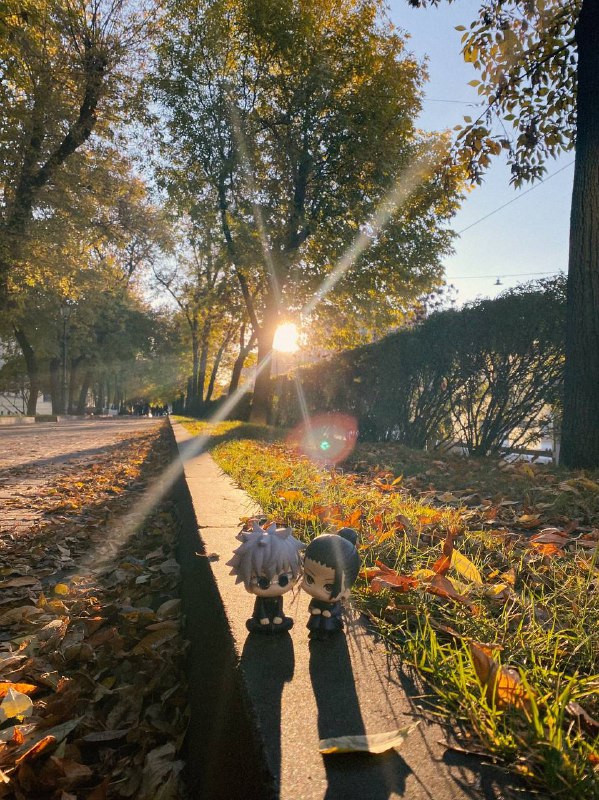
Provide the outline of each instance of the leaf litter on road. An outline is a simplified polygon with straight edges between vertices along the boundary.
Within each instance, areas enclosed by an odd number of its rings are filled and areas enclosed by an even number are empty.
[[[177,531],[176,510],[165,501],[133,533],[124,546],[119,537],[119,520],[133,508],[139,491],[165,466],[169,446],[166,431],[155,429],[94,455],[93,464],[78,464],[42,487],[38,505],[43,512],[33,525],[0,535],[2,592],[0,602],[0,713],[0,799],[101,800],[128,798],[173,800],[185,797],[181,751],[189,717],[184,671],[186,646],[180,628],[179,571],[174,556]]]

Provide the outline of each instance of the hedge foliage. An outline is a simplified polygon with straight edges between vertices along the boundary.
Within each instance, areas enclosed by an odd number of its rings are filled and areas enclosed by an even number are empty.
[[[494,300],[481,300],[459,310],[439,311],[414,327],[396,332],[374,344],[341,353],[297,372],[302,394],[293,375],[273,379],[272,423],[287,427],[303,419],[302,402],[308,414],[332,410],[356,415],[362,440],[395,440],[417,449],[453,440],[462,441],[472,455],[486,455],[498,451],[508,438],[512,447],[525,445],[538,436],[546,410],[559,408],[563,373],[565,306],[565,279],[561,277],[511,289]]]

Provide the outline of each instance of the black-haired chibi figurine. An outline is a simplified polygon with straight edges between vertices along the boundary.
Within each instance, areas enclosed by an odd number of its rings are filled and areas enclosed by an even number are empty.
[[[284,615],[282,595],[289,591],[298,581],[301,571],[300,551],[305,546],[292,536],[292,528],[279,528],[274,522],[264,529],[255,520],[251,531],[242,531],[237,537],[241,543],[226,566],[231,566],[231,574],[236,576],[236,583],[243,582],[247,591],[257,596],[252,616],[246,623],[247,629],[251,632],[274,634],[288,631],[293,625],[293,619]]]
[[[306,548],[304,558],[304,573],[301,586],[312,598],[309,606],[310,616],[307,626],[310,632],[309,639],[324,639],[343,628],[342,616],[342,602],[349,597],[351,588],[357,577],[360,566],[360,558],[356,548],[357,532],[350,528],[343,528],[335,534],[323,534],[315,538]]]

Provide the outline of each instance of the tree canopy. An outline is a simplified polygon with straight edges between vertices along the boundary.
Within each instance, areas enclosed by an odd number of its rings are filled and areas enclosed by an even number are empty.
[[[442,282],[441,258],[450,250],[452,235],[443,225],[455,211],[461,172],[446,166],[447,139],[418,132],[413,121],[419,109],[425,70],[405,50],[403,36],[384,21],[380,2],[339,2],[248,0],[176,0],[165,13],[152,90],[160,109],[158,120],[163,129],[162,177],[173,198],[194,217],[199,200],[217,211],[223,242],[258,340],[258,359],[266,365],[256,379],[253,418],[264,419],[266,413],[270,354],[274,332],[280,319],[290,311],[298,311],[317,291],[356,240],[365,237],[372,246],[357,248],[344,273],[330,285],[331,299],[339,286],[338,302],[350,305],[352,314],[387,311],[386,324],[398,320],[407,302]],[[385,204],[389,207],[382,224],[375,225],[376,215]],[[387,305],[379,303],[381,294],[389,298]],[[317,317],[317,303],[310,310]]]
[[[22,251],[33,220],[48,211],[57,188],[68,175],[68,165],[94,132],[108,138],[125,105],[126,87],[132,83],[134,72],[120,68],[136,53],[134,46],[148,22],[143,4],[104,0],[86,0],[78,4],[65,0],[3,0],[0,10],[0,302],[6,307],[12,288],[11,279],[21,268]]]

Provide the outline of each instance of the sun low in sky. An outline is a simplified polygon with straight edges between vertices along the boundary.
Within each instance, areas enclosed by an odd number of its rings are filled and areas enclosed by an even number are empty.
[[[278,326],[274,336],[273,349],[282,353],[295,353],[299,348],[299,332],[295,323],[289,322]]]

